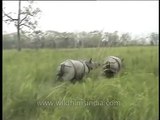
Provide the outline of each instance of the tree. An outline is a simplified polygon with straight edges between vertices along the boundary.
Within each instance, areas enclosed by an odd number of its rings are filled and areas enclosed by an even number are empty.
[[[3,37],[3,49],[11,49],[14,48],[12,49],[16,48],[16,33],[12,33],[10,34],[4,34]]]
[[[126,33],[122,34],[122,35],[120,39],[122,41],[120,41],[122,45],[126,46],[129,42],[131,39],[131,35],[130,37],[129,33]]]
[[[13,18],[13,14],[12,12],[8,13],[7,13],[4,11],[3,10],[4,18],[7,18],[3,20],[7,23],[14,23],[14,24],[17,29],[17,50],[20,51],[21,51],[21,42],[20,33],[22,29],[26,27],[33,30],[35,29],[37,25],[37,21],[36,20],[32,20],[32,18],[36,17],[41,11],[39,8],[33,9],[32,6],[33,1],[30,1],[28,6],[26,7],[23,8],[25,9],[21,9],[21,0],[19,0],[18,9],[17,18]]]
[[[102,46],[106,46],[105,47],[108,45],[109,37],[109,33],[108,32],[104,32],[106,33],[102,34],[102,38],[101,42]]]
[[[34,31],[32,34],[34,41],[33,40],[34,46],[37,50],[38,49],[43,47],[42,36],[43,38],[43,32],[40,30],[36,30],[38,31]]]
[[[119,38],[118,31],[116,31],[112,33],[108,33],[107,37],[108,35],[108,40],[107,44],[109,47],[116,46],[117,46],[119,42]]]
[[[150,41],[151,45],[158,45],[159,39],[159,34],[155,33],[151,33],[150,37]]]

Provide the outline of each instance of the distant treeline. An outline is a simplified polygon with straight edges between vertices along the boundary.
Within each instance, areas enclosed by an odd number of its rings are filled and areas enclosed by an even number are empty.
[[[77,33],[69,32],[46,31],[47,32],[38,31],[36,31],[32,33],[25,32],[21,32],[21,43],[20,43],[22,48],[37,48],[35,49],[44,48],[76,48],[83,47],[81,48],[94,47],[106,47],[123,46],[142,45],[158,45],[159,43],[159,34],[157,33],[151,33],[146,37],[147,36],[143,37],[132,38],[130,34],[128,33],[124,33],[120,35],[118,35],[118,31],[113,32],[113,33],[97,31],[87,32],[81,32]],[[6,49],[12,49],[17,48],[17,38],[16,34],[18,33],[13,33],[9,34],[4,34],[3,37],[3,48]]]

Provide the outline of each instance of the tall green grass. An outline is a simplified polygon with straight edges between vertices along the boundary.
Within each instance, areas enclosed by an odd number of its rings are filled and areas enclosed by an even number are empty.
[[[96,48],[74,49],[53,49],[31,50],[23,50],[22,52],[18,52],[15,50],[4,50],[3,53],[3,120],[51,120],[49,119],[57,120],[152,120],[158,119],[158,76],[159,78],[158,69],[158,47],[128,47],[106,48]],[[113,78],[108,79],[100,75],[102,68],[94,70],[80,82],[73,84],[69,82],[61,82],[55,81],[57,66],[66,59],[80,59],[92,57],[95,61],[103,62],[104,58],[110,55],[120,56],[124,58],[124,66],[121,72]],[[70,101],[71,104],[66,103],[62,105],[54,104],[60,101]],[[111,104],[107,104],[98,104],[95,103],[107,102]],[[80,101],[84,104],[76,104]],[[94,104],[85,104],[88,102],[92,103]],[[115,102],[115,105],[110,103]]]

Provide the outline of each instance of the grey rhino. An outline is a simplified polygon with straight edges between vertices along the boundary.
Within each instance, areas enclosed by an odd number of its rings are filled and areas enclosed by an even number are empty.
[[[120,71],[122,67],[122,63],[124,59],[122,57],[122,59],[118,57],[114,56],[109,56],[105,58],[103,65],[103,75],[107,77],[111,77],[115,76],[119,71],[120,73]]]
[[[75,81],[80,80],[93,69],[98,67],[99,65],[100,67],[100,64],[96,62],[93,62],[91,57],[89,60],[72,60],[70,59],[66,60],[59,65],[57,69],[57,78],[58,80],[62,80],[66,81],[66,80],[74,82]]]

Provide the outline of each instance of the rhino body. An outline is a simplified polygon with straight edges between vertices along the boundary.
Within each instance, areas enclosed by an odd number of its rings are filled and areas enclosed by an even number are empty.
[[[67,60],[61,63],[57,70],[58,70],[57,76],[58,78],[58,80],[64,80],[73,81],[80,80],[94,68],[97,67],[97,63],[92,62],[92,59],[83,61],[75,60]]]
[[[120,57],[113,56],[109,56],[105,58],[103,65],[103,75],[107,77],[112,77],[116,75],[118,73],[119,73],[122,67],[122,63],[123,59],[118,58]]]

